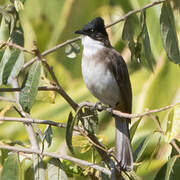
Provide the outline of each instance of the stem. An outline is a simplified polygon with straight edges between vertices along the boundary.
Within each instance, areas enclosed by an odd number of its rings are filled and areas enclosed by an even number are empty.
[[[108,175],[111,175],[111,172],[107,169],[98,165],[91,163],[87,162],[87,161],[76,158],[66,155],[62,155],[58,153],[43,152],[39,150],[24,148],[17,147],[6,145],[0,144],[0,149],[5,149],[16,152],[22,152],[28,154],[35,154],[43,156],[48,156],[61,159],[68,160],[78,164],[81,165],[93,168],[104,173]]]
[[[25,123],[25,127],[28,134],[29,139],[33,149],[38,150],[39,150],[39,146],[37,138],[33,128],[31,124],[29,123]],[[22,117],[26,117],[29,115],[25,113],[22,108],[20,104],[19,103],[19,92],[15,92],[14,94],[16,101],[16,102],[18,106],[19,112],[21,113]],[[16,88],[20,87],[18,85],[17,79],[14,79],[12,82],[12,87]]]

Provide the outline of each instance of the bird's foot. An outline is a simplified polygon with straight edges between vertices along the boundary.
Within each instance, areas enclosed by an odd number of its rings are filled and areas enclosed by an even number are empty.
[[[103,110],[102,105],[102,103],[100,102],[96,102],[92,108],[92,109],[96,110],[101,111]]]

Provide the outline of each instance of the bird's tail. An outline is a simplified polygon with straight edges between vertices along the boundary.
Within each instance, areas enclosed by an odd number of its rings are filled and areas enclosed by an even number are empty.
[[[128,124],[128,120],[119,117],[115,117],[116,133],[116,158],[119,164],[120,168],[127,171],[131,171],[133,168],[133,158],[132,149],[130,141],[129,129]]]

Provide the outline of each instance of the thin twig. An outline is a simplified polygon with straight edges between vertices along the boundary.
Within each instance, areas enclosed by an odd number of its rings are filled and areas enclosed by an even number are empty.
[[[107,169],[96,164],[90,163],[84,160],[83,160],[76,158],[66,155],[62,155],[58,153],[43,152],[40,150],[34,150],[26,148],[23,148],[11,146],[0,144],[0,149],[4,149],[16,152],[21,152],[29,154],[36,154],[46,156],[52,157],[60,159],[68,160],[78,164],[84,166],[90,167],[102,172],[108,175],[112,175],[111,174],[110,170]]]
[[[81,37],[78,37],[74,38],[70,40],[68,40],[62,43],[55,46],[50,49],[47,50],[40,54],[43,56],[45,56],[57,50],[62,47],[67,46],[65,45],[70,44],[77,41],[81,39]],[[33,63],[39,58],[37,57],[36,57],[32,59],[25,64],[23,65],[22,70],[23,70],[29,66]]]
[[[126,113],[116,110],[114,110],[111,108],[104,106],[100,105],[102,106],[98,106],[96,107],[98,111],[100,111],[104,110],[120,117],[131,118],[137,118],[149,115],[151,114],[160,112],[174,107],[176,105],[169,105],[164,107],[158,108],[160,109],[155,109],[147,111],[142,113],[132,114]],[[85,102],[81,103],[78,105],[81,106],[95,107],[95,103]]]
[[[30,123],[26,123],[24,124],[26,129],[26,130],[28,134],[29,139],[33,149],[38,150],[39,150],[39,146],[37,136],[36,138],[36,134],[31,124]],[[14,96],[16,100],[16,104],[18,105],[18,110],[20,111],[18,111],[21,115],[23,117],[27,117],[27,115],[29,119],[29,114],[28,114],[24,112],[22,107],[19,102],[19,92],[14,92]],[[15,88],[19,88],[18,82],[17,79],[13,79],[13,81],[11,83],[12,87]]]
[[[7,98],[2,96],[0,96],[0,101],[15,102],[17,101],[14,99]]]
[[[139,9],[130,11],[118,20],[106,26],[106,28],[108,28],[120,22],[125,20],[125,19],[133,14],[135,14],[144,10],[153,6],[157,5],[166,1],[168,0],[160,0],[158,1],[157,1],[150,3]],[[75,42],[81,39],[81,37],[78,37],[71,39],[64,42],[55,46],[52,48],[43,52],[42,55],[43,56],[45,56],[57,50],[62,47],[66,46],[68,44],[72,44],[70,43]],[[25,64],[23,66],[22,70],[23,70],[29,66],[33,63],[39,58],[37,57],[36,57],[32,59]]]
[[[4,121],[17,122],[29,123],[44,124],[58,127],[62,128],[66,128],[66,124],[65,123],[61,123],[48,120],[42,120],[34,118],[21,118],[17,117],[19,118],[15,117],[0,117],[0,121]],[[74,130],[79,131],[77,127],[74,127]]]
[[[173,139],[171,142],[171,143],[179,154],[180,154],[180,149],[177,145],[175,140]]]
[[[106,28],[108,28],[120,22],[125,20],[130,16],[133,14],[135,14],[141,12],[146,9],[151,7],[162,3],[166,1],[169,1],[167,0],[158,0],[160,1],[155,1],[144,6],[144,7],[134,10],[130,11],[118,20],[106,26]]]
[[[40,91],[58,91],[58,88],[54,86],[49,86],[51,87],[46,86],[42,86],[37,89]],[[12,92],[21,91],[21,88],[0,88],[0,92]]]
[[[98,106],[96,107],[98,111],[100,111],[104,110],[120,117],[131,118],[136,118],[146,116],[163,111],[167,110],[168,109],[172,108],[176,105],[167,105],[169,106],[162,107],[158,109],[155,109],[147,111],[142,113],[132,114],[125,113],[120,111],[114,110],[111,108],[103,106]],[[73,107],[75,107],[72,109],[77,109],[78,106],[82,106],[95,107],[95,103],[87,102],[83,102],[78,105],[66,94],[63,93],[66,92],[62,89],[61,88],[52,86],[53,87],[49,87],[43,86],[45,87],[39,87],[38,90],[41,91],[55,91],[62,95],[62,96],[67,98],[65,98],[66,100],[68,99],[69,104]],[[0,92],[8,92],[21,91],[21,88],[0,88]],[[73,106],[71,105],[72,103],[73,105]]]
[[[34,55],[34,53],[32,51],[28,50],[25,48],[19,45],[12,43],[8,41],[6,42],[2,42],[1,47],[0,45],[0,49],[5,46],[13,47],[20,50],[21,51]]]
[[[44,60],[42,61],[45,66],[49,72],[53,80],[56,84],[57,88],[56,86],[56,91],[65,99],[74,110],[77,110],[78,106],[78,104],[74,102],[71,98],[64,90],[59,83],[57,79],[53,70],[53,67],[49,67],[51,66],[47,63],[48,62]]]

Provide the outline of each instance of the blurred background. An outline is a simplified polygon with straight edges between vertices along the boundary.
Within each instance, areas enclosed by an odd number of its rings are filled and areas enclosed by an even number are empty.
[[[99,1],[95,0],[43,0],[26,0],[24,7],[24,11],[20,11],[20,18],[24,30],[25,40],[25,48],[32,49],[32,41],[36,41],[41,52],[46,50],[69,39],[76,37],[74,31],[80,28],[94,18],[98,16],[102,17],[107,25],[119,19],[126,13],[134,9],[137,9],[153,1],[149,0],[103,0]],[[152,52],[155,60],[153,73],[145,63],[139,63],[136,61],[131,62],[131,54],[128,47],[127,42],[122,40],[122,33],[124,21],[117,24],[107,29],[109,34],[110,40],[113,46],[121,53],[127,64],[129,69],[133,92],[133,113],[139,113],[149,109],[153,109],[180,102],[180,71],[179,66],[169,61],[163,48],[160,32],[160,25],[159,20],[161,5],[158,5],[147,10],[146,18],[147,26],[150,38]],[[81,59],[82,47],[80,42],[77,42],[81,49],[81,53],[74,58],[67,58],[64,47],[47,56],[46,58],[50,65],[53,66],[55,73],[60,83],[75,102],[79,103],[85,101],[95,102],[97,101],[90,93],[85,86],[81,74]],[[54,98],[54,93],[39,94],[39,99],[32,108],[31,117],[42,119],[47,119],[59,122],[67,122],[68,114],[72,109],[63,98],[58,95]],[[7,140],[28,142],[27,134],[23,125],[19,123],[8,123],[4,122],[0,124],[0,139]],[[101,135],[108,147],[114,146],[114,122],[108,113],[101,112],[100,117],[99,128],[97,134]],[[142,141],[157,129],[156,125],[151,117],[145,117],[140,123],[132,141],[133,149],[135,151]],[[65,141],[65,129],[53,128],[53,142],[50,148],[47,148],[48,151],[57,151],[65,153],[64,148],[66,148]],[[158,165],[152,166],[148,165],[149,171],[145,165],[137,170],[138,175],[151,179],[153,174],[156,170]],[[147,160],[153,153],[158,139],[154,135],[151,142],[147,148],[142,159]],[[169,111],[164,111],[157,114],[162,127],[166,129],[167,119]],[[180,29],[179,12],[175,11],[176,28],[179,40],[180,38]],[[76,156],[87,160],[88,156],[90,159],[90,152],[83,153]],[[135,26],[135,37],[140,32],[140,28],[137,22]],[[7,116],[17,116],[16,112],[12,110],[8,112]],[[8,102],[0,102],[0,108],[8,106]],[[3,95],[9,97],[13,97],[12,93],[4,93]],[[6,0],[1,0],[0,4],[3,5],[8,2]],[[29,61],[32,57],[26,54],[26,61]],[[132,124],[138,119],[132,119]],[[46,99],[43,102],[42,97]]]

